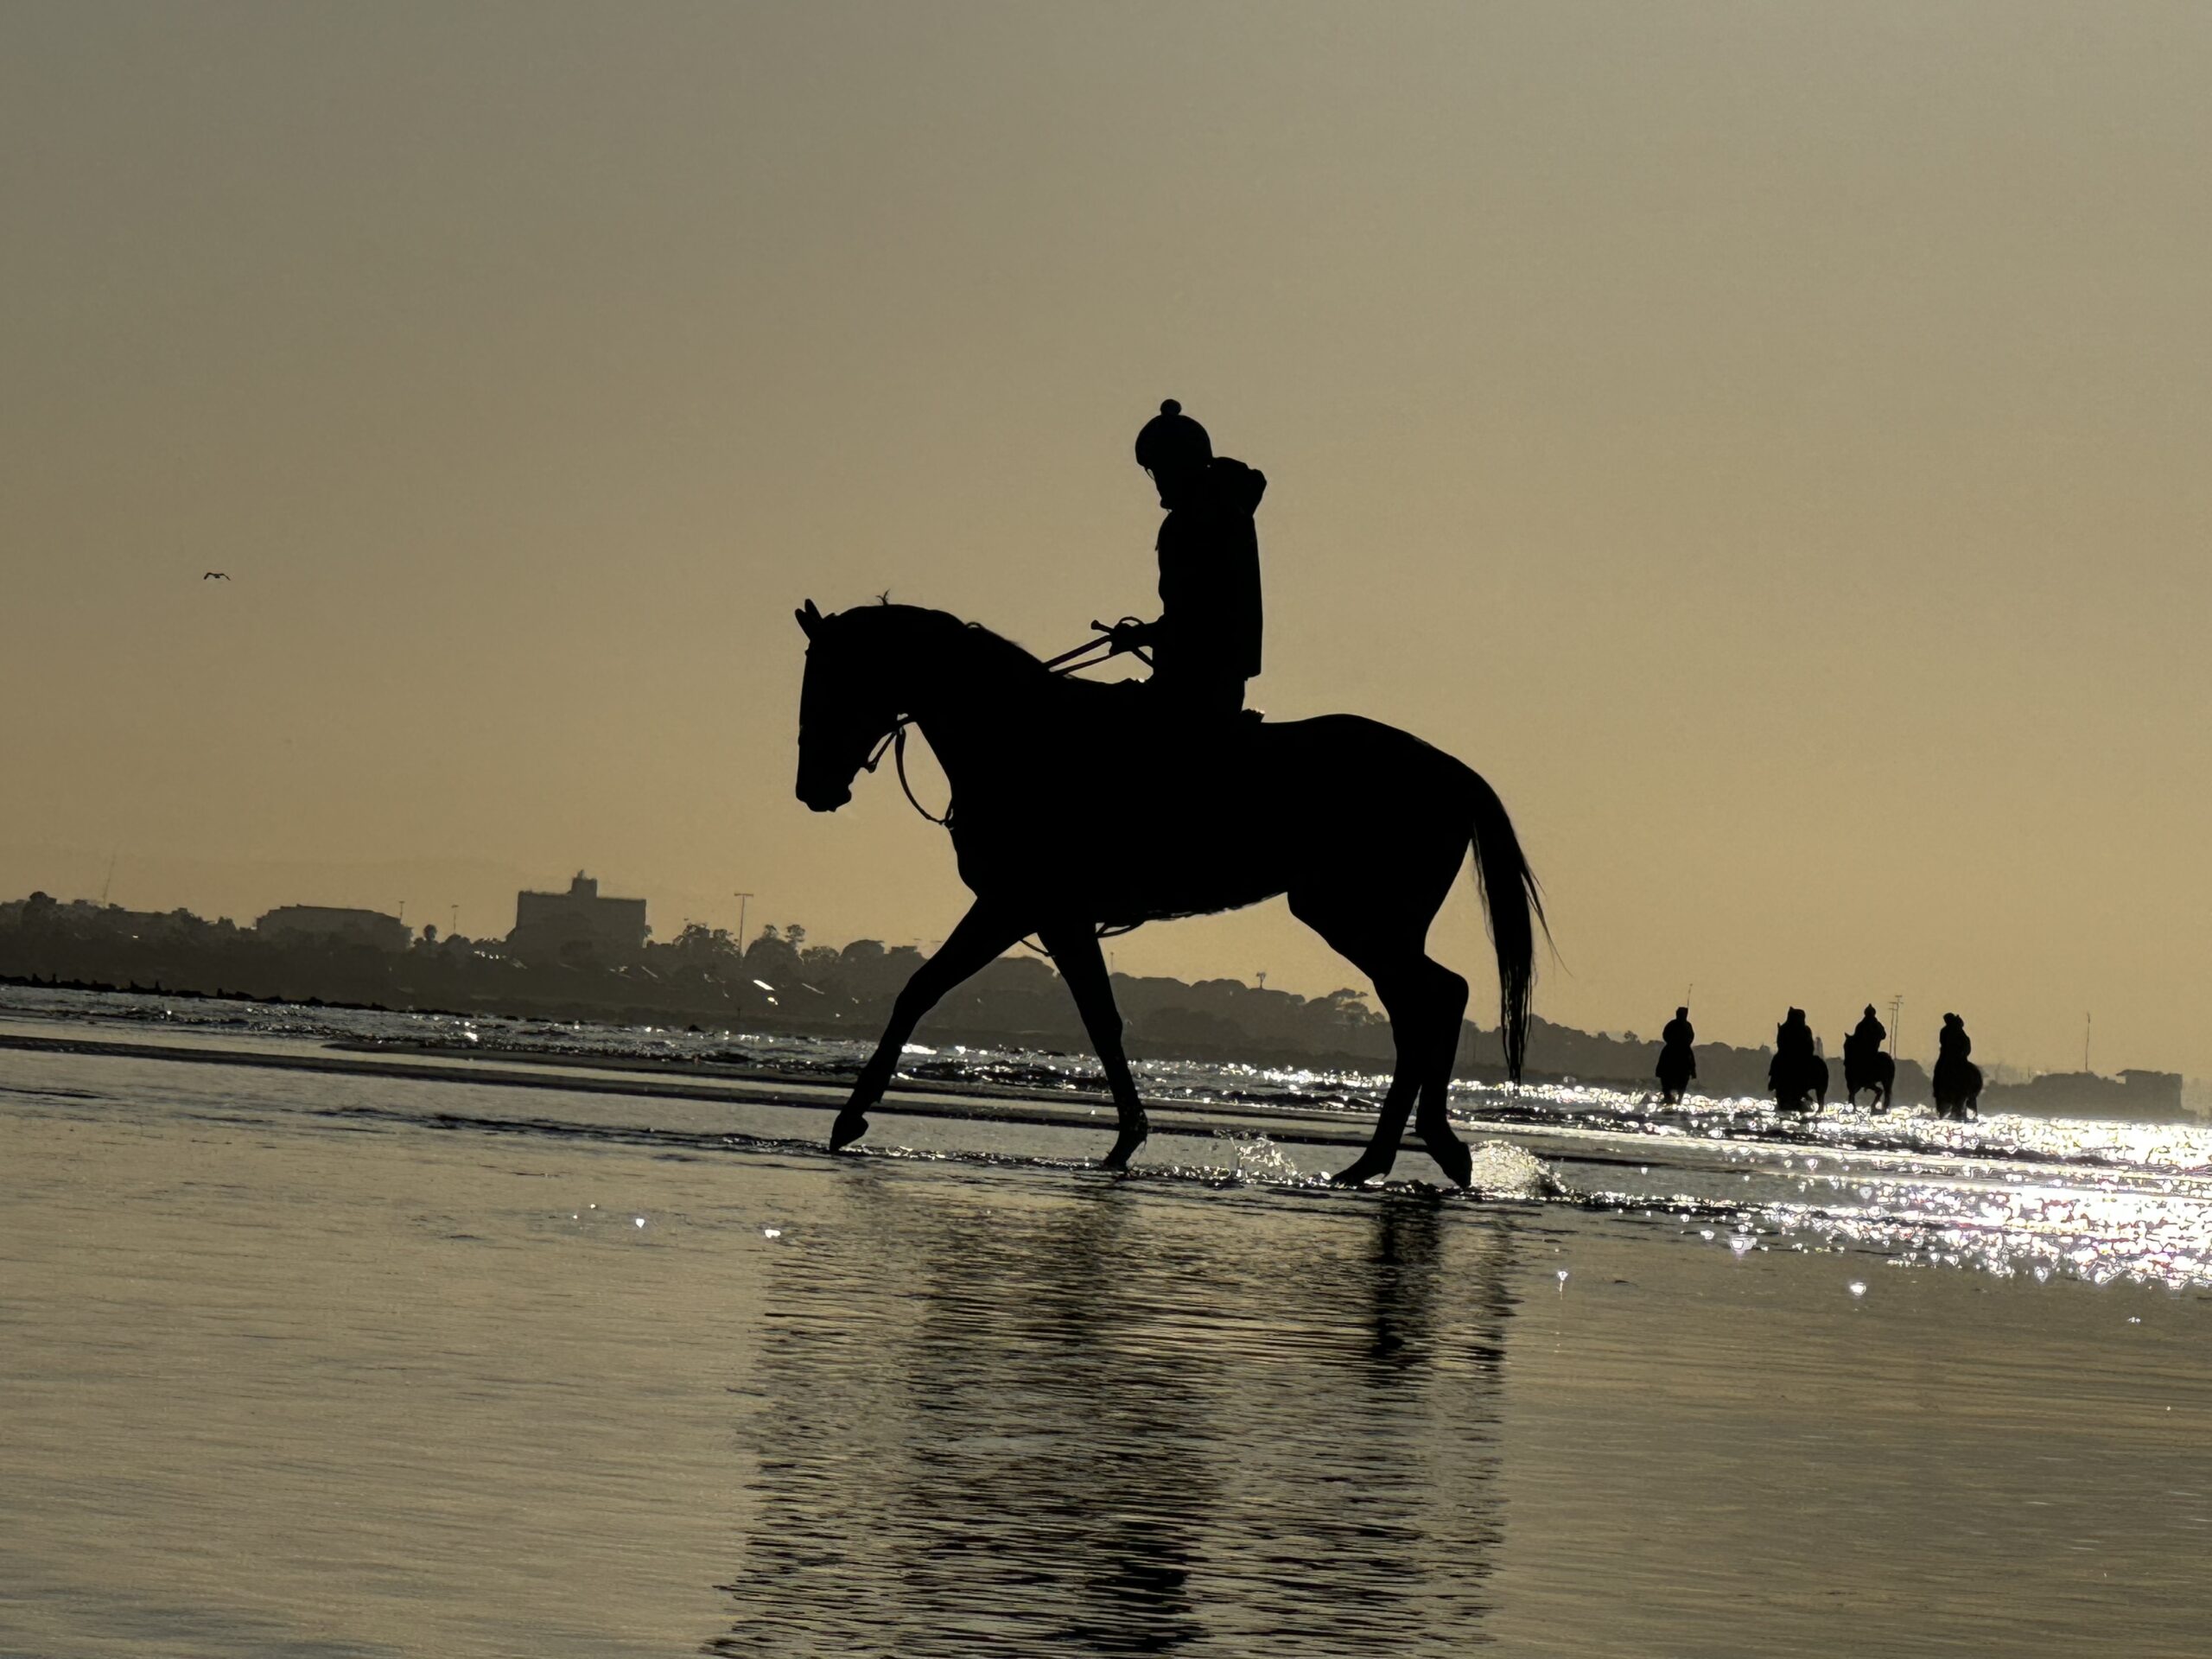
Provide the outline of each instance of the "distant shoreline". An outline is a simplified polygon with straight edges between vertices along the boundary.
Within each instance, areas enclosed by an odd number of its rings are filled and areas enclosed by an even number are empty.
[[[555,1007],[447,1006],[245,993],[229,989],[66,979],[40,975],[0,974],[0,987],[102,995],[130,995],[303,1009],[591,1026],[609,1030],[677,1027],[696,1033],[756,1034],[868,1041],[875,1033],[855,1023],[752,1017],[678,1020],[657,1009],[613,1010],[591,1002]],[[2082,1088],[2071,1077],[2040,1077],[2028,1084],[1993,1086],[1983,1094],[1984,1109],[2034,1116],[2083,1117],[2113,1122],[2198,1123],[2205,1119],[2174,1100],[2157,1104],[2123,1100],[2119,1081],[2090,1076]],[[1135,1059],[1260,1065],[1270,1069],[1365,1075],[1388,1069],[1385,1054],[1350,1050],[1268,1054],[1248,1041],[1154,1043],[1133,1029],[1128,1046]],[[1057,1056],[1085,1054],[1088,1047],[1062,1033],[950,1022],[941,1012],[918,1032],[918,1039],[937,1044]],[[1700,1045],[1700,1077],[1757,1068],[1758,1079],[1742,1087],[1693,1087],[1692,1096],[1713,1099],[1759,1098],[1768,1052]],[[1522,1081],[1533,1086],[1589,1086],[1637,1095],[1654,1091],[1649,1074],[1530,1068]],[[1503,1065],[1472,1058],[1469,1052],[1489,1034],[1469,1024],[1454,1080],[1503,1086]],[[1618,1051],[1636,1046],[1538,1021],[1550,1037]],[[1924,1078],[1917,1098],[1908,1080],[1921,1076],[1918,1065],[1907,1061],[1900,1069],[1899,1107],[1926,1104]],[[1828,1104],[1838,1105],[1841,1088],[1840,1066]],[[2094,1097],[2100,1084],[2107,1099]]]

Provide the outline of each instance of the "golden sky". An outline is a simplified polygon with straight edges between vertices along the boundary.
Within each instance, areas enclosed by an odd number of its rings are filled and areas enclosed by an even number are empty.
[[[112,898],[249,917],[285,900],[372,905],[503,933],[515,890],[588,868],[671,932],[684,920],[803,922],[819,938],[934,941],[964,904],[945,843],[880,777],[832,818],[792,798],[801,599],[840,609],[888,588],[1056,652],[1093,616],[1153,612],[1154,500],[1128,454],[1137,425],[1171,395],[1272,481],[1262,514],[1271,714],[1359,710],[1454,751],[1498,787],[1546,883],[1563,960],[1538,985],[1541,1014],[1651,1034],[1692,983],[1702,1034],[1756,1042],[1795,1001],[1834,1044],[1863,1001],[1906,996],[1904,1052],[1928,1058],[1941,1012],[1965,1014],[1980,1057],[2070,1065],[2094,1008],[2097,1063],[2212,1071],[2212,768],[2203,629],[2212,612],[2212,8],[2194,4],[1477,4],[48,5],[0,9],[0,892]],[[1120,940],[1122,970],[1238,976],[1314,993],[1357,980],[1278,905]],[[1446,909],[1433,948],[1491,993],[1472,889]]]

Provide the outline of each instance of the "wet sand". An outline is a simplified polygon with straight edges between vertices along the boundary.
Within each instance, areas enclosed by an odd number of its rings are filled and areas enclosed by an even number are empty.
[[[2212,1643],[2202,1562],[2212,1541],[2212,1299],[2201,1290],[1991,1275],[1772,1236],[1739,1253],[1670,1221],[1555,1204],[1314,1191],[1187,1139],[1131,1181],[1062,1166],[1096,1148],[1052,1125],[880,1117],[875,1157],[831,1160],[804,1146],[817,1115],[785,1109],[791,1141],[657,1135],[671,1113],[717,1108],[531,1087],[10,1052],[0,1077],[0,1656],[1247,1653],[1777,1654],[2202,1654]]]

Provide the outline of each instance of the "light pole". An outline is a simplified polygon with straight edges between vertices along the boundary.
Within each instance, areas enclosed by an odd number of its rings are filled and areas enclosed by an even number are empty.
[[[741,905],[740,922],[737,937],[738,955],[742,957],[745,949],[745,936],[747,926],[747,915],[749,900],[754,894],[746,892],[736,892],[732,895],[739,899]]]

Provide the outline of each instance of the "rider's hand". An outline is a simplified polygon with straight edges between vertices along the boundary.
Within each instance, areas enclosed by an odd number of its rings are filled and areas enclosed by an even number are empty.
[[[1125,619],[1105,630],[1116,653],[1127,652],[1145,645],[1150,638],[1151,625]]]

